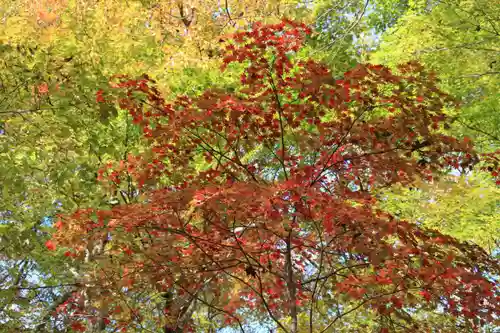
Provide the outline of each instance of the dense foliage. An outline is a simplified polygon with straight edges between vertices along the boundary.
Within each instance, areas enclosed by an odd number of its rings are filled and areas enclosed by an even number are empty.
[[[181,96],[172,104],[166,103],[147,77],[137,80],[121,80],[112,86],[125,89],[125,95],[119,98],[120,107],[130,112],[152,144],[152,154],[121,161],[117,168],[108,171],[112,184],[120,184],[122,177],[136,177],[140,187],[153,178],[165,175],[171,180],[171,186],[150,192],[142,202],[103,210],[79,210],[70,217],[61,217],[56,225],[59,230],[47,244],[52,250],[61,245],[69,248],[67,255],[77,260],[97,251],[98,269],[85,275],[79,291],[62,307],[76,319],[85,318],[124,328],[141,324],[140,303],[127,304],[128,295],[153,291],[167,292],[183,299],[185,304],[164,308],[168,329],[194,330],[191,318],[184,315],[205,306],[213,312],[212,320],[220,326],[238,324],[242,330],[246,313],[263,312],[284,332],[322,332],[343,324],[342,319],[362,307],[374,313],[382,332],[399,326],[412,331],[430,328],[425,320],[419,320],[419,313],[438,308],[459,318],[453,325],[476,328],[495,319],[498,288],[491,276],[499,274],[497,263],[478,246],[462,243],[438,232],[421,228],[373,208],[372,190],[394,184],[408,184],[418,176],[431,182],[434,172],[455,164],[472,165],[476,159],[469,140],[458,141],[437,131],[448,122],[442,108],[453,100],[435,86],[434,77],[415,62],[400,66],[397,74],[382,66],[359,65],[340,80],[333,80],[327,68],[310,60],[295,60],[294,56],[310,31],[305,25],[285,21],[276,25],[255,25],[251,31],[234,34],[226,49],[223,68],[235,62],[245,63],[240,88],[231,93],[212,89],[195,98]],[[205,158],[205,170],[196,170],[194,160]],[[300,313],[307,313],[309,323],[299,328]],[[317,300],[330,310],[323,313],[317,307]],[[345,304],[334,304],[339,297]]]
[[[459,254],[450,265],[464,267],[471,263],[469,249],[484,260],[483,277],[495,284],[500,228],[500,174],[498,98],[498,6],[487,0],[405,1],[384,0],[296,1],[136,1],[52,0],[0,0],[0,188],[0,331],[99,331],[123,324],[125,331],[144,332],[187,325],[200,332],[211,332],[228,325],[239,331],[237,318],[245,331],[290,330],[295,322],[299,332],[319,329],[334,320],[335,331],[402,331],[427,325],[441,331],[496,330],[495,322],[483,325],[479,315],[465,320],[461,303],[450,315],[445,298],[435,309],[441,291],[432,289],[429,303],[417,287],[419,277],[398,276],[407,283],[408,299],[396,293],[402,308],[387,300],[387,314],[379,310],[376,297],[346,315],[358,296],[360,304],[384,288],[367,279],[381,270],[362,252],[402,242],[387,229],[376,243],[358,223],[409,225],[409,235],[422,226],[444,234],[448,244],[434,244],[428,255]],[[291,245],[294,281],[315,281],[296,287],[299,303],[293,316],[289,291],[277,301],[288,305],[281,311],[263,309],[271,294],[247,294],[249,286],[234,280],[239,277],[256,289],[256,280],[279,272],[287,290],[286,248],[287,232],[304,243]],[[160,218],[152,218],[149,204],[167,215],[177,212],[193,226],[167,245],[172,235],[151,236]],[[198,233],[214,219],[227,230],[203,229],[219,247],[213,254],[237,265],[227,268],[231,278],[196,246]],[[339,285],[351,275],[366,277],[366,296],[356,295]],[[307,25],[273,27],[272,41],[248,32],[270,30],[284,15]],[[352,209],[343,215],[350,223],[323,225],[331,209]],[[157,255],[176,258],[181,253],[177,267],[162,271]],[[284,256],[270,262],[272,269],[253,259],[273,250]],[[79,310],[53,312],[79,294]],[[338,236],[332,253],[321,241],[339,234],[339,227],[351,241]],[[320,274],[347,267],[351,264],[367,264],[335,273],[336,281]],[[205,266],[216,270],[199,273],[206,287],[198,287],[192,278]],[[271,200],[281,216],[257,205],[264,200]],[[157,283],[162,275],[173,284],[167,293]],[[257,234],[276,248],[257,248]],[[88,220],[101,225],[82,238]],[[276,226],[289,218],[298,223],[277,231]],[[123,288],[123,269],[136,281]],[[178,196],[179,207],[166,206],[165,200]],[[229,196],[235,212],[219,206]],[[417,246],[441,241],[425,238],[425,231]],[[327,178],[307,182],[313,171]],[[269,213],[271,228],[259,224]],[[122,313],[109,315],[110,308],[121,306]],[[111,275],[96,282],[97,271]],[[331,196],[336,208],[321,203]],[[330,152],[338,164],[328,167]],[[180,273],[191,277],[179,285]],[[246,107],[254,111],[246,116],[241,114]],[[86,313],[95,319],[80,321]],[[181,286],[196,294],[183,293]],[[315,207],[308,216],[303,210]],[[132,231],[126,228],[130,216]],[[214,296],[212,286],[221,291]]]

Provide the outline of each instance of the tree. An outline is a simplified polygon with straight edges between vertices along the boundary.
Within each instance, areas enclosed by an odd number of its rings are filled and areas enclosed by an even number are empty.
[[[336,82],[326,67],[311,60],[293,59],[310,30],[304,25],[285,20],[275,25],[254,24],[253,30],[234,34],[226,47],[223,68],[233,68],[235,62],[244,63],[240,89],[231,93],[214,88],[196,97],[181,96],[169,105],[146,75],[139,79],[120,78],[113,86],[118,90],[120,107],[129,111],[151,143],[150,153],[106,166],[101,173],[117,185],[124,171],[134,175],[139,188],[165,175],[171,180],[169,186],[149,192],[147,198],[135,204],[117,206],[108,210],[82,209],[69,216],[61,216],[56,225],[59,230],[46,245],[52,249],[68,247],[68,255],[78,262],[97,245],[106,249],[96,259],[100,265],[89,272],[80,283],[81,289],[60,309],[73,316],[77,329],[84,327],[83,318],[100,319],[107,325],[128,329],[144,327],[164,327],[166,331],[196,329],[193,313],[205,307],[212,321],[221,326],[245,327],[245,317],[262,316],[283,332],[324,332],[343,323],[357,313],[368,313],[381,331],[405,329],[420,332],[427,327],[426,313],[446,317],[448,328],[477,328],[495,319],[498,288],[495,278],[499,272],[498,264],[478,246],[462,243],[449,236],[402,221],[374,207],[373,191],[394,184],[410,185],[418,176],[432,182],[434,172],[455,164],[473,165],[475,157],[470,141],[453,139],[438,132],[448,121],[442,109],[454,101],[436,87],[435,78],[417,63],[402,64],[395,73],[383,66],[359,65]],[[151,296],[156,292],[167,296],[167,302],[155,303]],[[150,308],[155,317],[143,317],[140,310]],[[299,318],[307,317],[306,328],[299,326]]]
[[[380,195],[384,198],[379,201],[381,208],[390,212],[402,219],[417,221],[427,227],[435,228],[460,240],[473,242],[481,246],[490,253],[494,254],[498,248],[499,241],[498,236],[500,229],[500,208],[498,204],[500,196],[500,188],[491,182],[490,178],[483,173],[476,172],[468,175],[454,176],[450,175],[432,184],[426,184],[418,183],[412,188],[396,186]]]
[[[499,79],[498,47],[500,38],[500,27],[498,19],[500,12],[499,7],[490,1],[443,0],[437,1],[416,2],[392,29],[382,36],[380,48],[370,56],[371,61],[391,65],[410,60],[417,60],[438,73],[440,80],[440,88],[461,100],[462,108],[450,111],[456,119],[450,125],[453,134],[460,136],[467,135],[473,139],[481,151],[491,152],[499,149],[500,137],[498,130],[500,126],[498,89]]]
[[[315,13],[312,25],[316,28],[316,33],[309,44],[312,44],[315,57],[329,64],[332,71],[335,75],[341,74],[357,63],[364,62],[377,45],[379,36],[397,23],[400,17],[404,16],[410,7],[409,1],[393,0],[345,0],[337,1],[319,0],[314,2],[313,9]]]

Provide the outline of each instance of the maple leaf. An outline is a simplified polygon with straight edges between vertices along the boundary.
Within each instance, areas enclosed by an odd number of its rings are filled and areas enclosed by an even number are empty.
[[[63,228],[63,222],[59,219],[54,225],[55,228],[59,230]]]
[[[419,294],[428,302],[430,302],[431,298],[431,294],[428,291],[424,290],[425,291],[420,291]]]
[[[44,82],[37,86],[37,90],[40,95],[48,94],[49,91],[48,84]]]
[[[96,102],[99,103],[103,103],[105,102],[104,95],[104,91],[101,89],[99,89],[96,94]]]
[[[56,244],[51,240],[47,240],[45,244],[46,248],[51,251],[57,250],[56,249]]]

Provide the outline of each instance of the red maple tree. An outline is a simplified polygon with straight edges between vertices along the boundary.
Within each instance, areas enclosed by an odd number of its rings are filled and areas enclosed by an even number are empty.
[[[123,177],[134,176],[148,198],[106,210],[86,209],[61,219],[50,245],[71,248],[65,253],[79,261],[100,245],[101,250],[93,259],[100,265],[87,274],[74,298],[62,306],[77,319],[81,315],[105,318],[105,323],[126,329],[144,320],[140,310],[147,302],[125,303],[123,298],[155,290],[174,298],[156,319],[168,331],[193,329],[192,304],[208,307],[213,322],[243,328],[247,314],[261,314],[284,332],[327,332],[360,310],[373,316],[382,332],[391,330],[424,331],[429,324],[418,314],[422,311],[436,311],[454,316],[462,327],[478,328],[498,317],[498,264],[479,247],[396,218],[375,208],[375,190],[398,183],[410,184],[418,177],[429,181],[455,164],[472,166],[476,160],[471,143],[443,135],[441,129],[448,122],[442,108],[455,105],[452,99],[436,87],[436,78],[416,62],[402,65],[394,72],[381,65],[359,65],[336,81],[326,67],[312,60],[298,60],[296,54],[310,30],[304,25],[286,20],[276,25],[255,25],[252,30],[233,35],[226,48],[223,68],[238,62],[244,65],[240,88],[232,92],[212,89],[196,97],[183,96],[168,104],[147,76],[134,81],[120,76],[112,87],[125,92],[118,102],[142,128],[151,145],[151,152],[106,166],[99,174],[118,185]],[[167,175],[171,186],[148,191],[148,184]],[[307,323],[299,323],[300,313],[306,313]],[[100,91],[97,99],[105,101]]]

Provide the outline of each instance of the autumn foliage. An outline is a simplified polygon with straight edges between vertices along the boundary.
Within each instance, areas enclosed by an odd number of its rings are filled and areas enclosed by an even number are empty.
[[[78,328],[82,317],[125,329],[141,321],[141,303],[128,304],[124,298],[147,292],[171,292],[177,299],[158,316],[157,325],[184,330],[195,329],[188,307],[209,307],[220,326],[244,327],[246,313],[261,314],[284,332],[324,332],[348,319],[355,311],[365,311],[380,319],[377,329],[424,332],[428,324],[419,313],[437,310],[454,316],[461,325],[477,329],[498,316],[498,288],[493,277],[499,273],[498,264],[478,247],[398,219],[374,208],[377,190],[397,183],[410,184],[418,177],[429,181],[455,165],[472,166],[477,161],[470,141],[444,136],[441,130],[447,121],[443,108],[455,106],[453,100],[437,88],[435,77],[416,63],[403,64],[394,72],[383,66],[359,65],[335,81],[326,67],[312,60],[298,60],[296,55],[310,31],[305,25],[287,21],[274,25],[255,25],[252,30],[233,34],[225,49],[223,69],[244,67],[238,90],[230,92],[214,89],[196,97],[182,96],[168,104],[147,76],[134,80],[116,76],[113,87],[121,94],[117,101],[122,109],[127,109],[151,143],[151,152],[104,166],[99,177],[117,186],[130,175],[148,197],[107,210],[86,209],[61,218],[48,248],[67,247],[67,255],[78,261],[90,256],[99,266],[89,271],[75,297],[59,309],[72,315]],[[164,176],[171,182],[163,188],[150,190]],[[108,103],[111,97],[98,93],[97,102]],[[300,322],[301,314],[305,312],[308,322]]]

